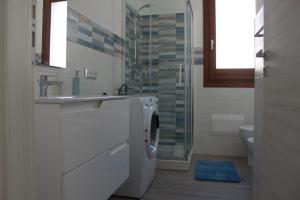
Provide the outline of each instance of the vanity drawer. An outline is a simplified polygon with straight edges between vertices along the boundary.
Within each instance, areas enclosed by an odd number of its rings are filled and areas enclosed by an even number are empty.
[[[129,176],[129,146],[126,142],[114,149],[99,156],[80,167],[69,173],[63,176],[63,200],[103,200],[108,199]]]
[[[63,112],[61,118],[62,157],[63,165],[63,175],[71,171],[77,167],[102,154],[108,149],[110,149],[119,144],[129,139],[129,100],[116,100],[114,101],[105,101],[99,104],[99,108],[91,109],[82,109],[78,111],[67,112]]]

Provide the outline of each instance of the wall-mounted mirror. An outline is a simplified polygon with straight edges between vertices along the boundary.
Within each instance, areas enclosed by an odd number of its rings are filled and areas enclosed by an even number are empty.
[[[35,63],[38,65],[44,65],[63,68],[66,68],[67,36],[67,0],[36,0],[35,5],[34,13],[35,13],[33,17],[35,21],[35,30],[34,39],[35,57]]]

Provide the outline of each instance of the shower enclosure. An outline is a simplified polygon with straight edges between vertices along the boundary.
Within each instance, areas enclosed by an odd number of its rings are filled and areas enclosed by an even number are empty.
[[[189,0],[127,0],[126,7],[126,48],[124,80],[128,87],[129,94],[137,96],[156,96],[159,100],[160,134],[158,152],[158,159],[165,160],[188,161],[193,146],[192,93],[192,78],[191,71],[193,62],[192,55],[192,9]]]

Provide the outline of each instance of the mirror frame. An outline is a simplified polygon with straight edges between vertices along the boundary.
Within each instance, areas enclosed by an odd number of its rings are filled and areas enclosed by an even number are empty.
[[[66,0],[43,0],[43,18],[42,37],[42,52],[41,60],[41,64],[50,66],[50,47],[51,29],[51,4],[55,2],[59,2],[68,1]]]

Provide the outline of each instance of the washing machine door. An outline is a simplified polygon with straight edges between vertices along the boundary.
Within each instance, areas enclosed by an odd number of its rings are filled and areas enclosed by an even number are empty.
[[[146,151],[149,158],[156,158],[157,151],[159,139],[159,132],[160,134],[159,127],[159,118],[157,109],[154,107],[150,107],[148,110],[147,120],[146,121],[145,126],[146,124],[145,130],[146,136],[145,141]]]

